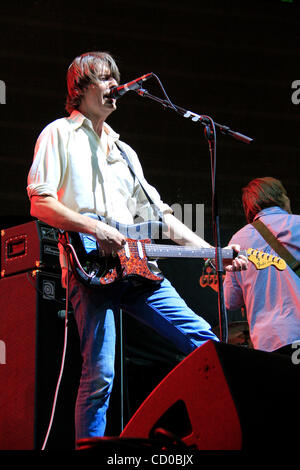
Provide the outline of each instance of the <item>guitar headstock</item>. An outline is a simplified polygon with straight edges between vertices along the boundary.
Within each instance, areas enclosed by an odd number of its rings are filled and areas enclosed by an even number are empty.
[[[282,258],[250,248],[248,249],[247,250],[248,260],[252,262],[256,267],[258,270],[263,269],[273,265],[274,266],[279,270],[283,270],[286,269],[286,263]]]

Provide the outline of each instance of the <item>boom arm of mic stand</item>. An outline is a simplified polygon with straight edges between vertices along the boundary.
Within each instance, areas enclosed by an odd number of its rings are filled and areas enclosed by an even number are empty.
[[[190,118],[193,122],[199,122],[204,125],[208,125],[211,121],[208,117],[203,115],[199,115],[173,104],[168,101],[155,96],[149,93],[147,90],[141,88],[135,91],[139,96],[148,98],[159,103],[166,108],[172,109],[186,118]],[[227,126],[214,122],[215,127],[218,128],[221,133],[229,135],[234,138],[234,139],[243,143],[250,144],[254,139],[238,132],[232,130]]]

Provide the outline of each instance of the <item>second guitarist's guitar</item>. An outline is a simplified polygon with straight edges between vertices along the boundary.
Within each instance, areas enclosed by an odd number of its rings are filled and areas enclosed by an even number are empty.
[[[63,232],[60,236],[60,240],[68,254],[73,272],[82,282],[90,286],[97,287],[106,286],[123,279],[134,277],[155,284],[160,283],[164,277],[162,273],[153,272],[147,261],[168,258],[215,258],[215,248],[201,248],[186,246],[158,244],[154,244],[150,238],[127,238],[126,243],[117,253],[107,256],[101,254],[101,247],[97,242],[95,238],[89,235],[70,232]],[[247,257],[259,270],[272,266],[283,271],[286,267],[285,261],[278,257],[250,248],[239,253]],[[129,225],[116,226],[126,236],[128,232],[143,235],[148,223]],[[221,254],[223,259],[233,259],[236,255],[233,249],[223,248]]]

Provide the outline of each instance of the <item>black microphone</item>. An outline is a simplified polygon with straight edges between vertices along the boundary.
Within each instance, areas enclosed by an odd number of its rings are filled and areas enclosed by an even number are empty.
[[[152,73],[148,73],[134,80],[123,85],[117,86],[118,87],[113,87],[108,95],[109,98],[113,98],[117,99],[124,95],[127,92],[131,90],[135,90],[140,88],[143,81],[147,80],[154,74]]]

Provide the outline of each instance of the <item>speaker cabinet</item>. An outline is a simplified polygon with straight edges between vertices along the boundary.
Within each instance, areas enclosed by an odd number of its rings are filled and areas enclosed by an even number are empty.
[[[0,280],[0,340],[3,347],[0,368],[0,450],[21,450],[40,449],[44,440],[50,419],[54,395],[60,371],[65,334],[65,290],[61,287],[60,275],[43,272],[28,271]],[[70,313],[68,331],[68,346],[64,372],[58,397],[57,406],[47,448],[66,449],[74,447],[74,408],[80,372],[80,361],[78,339],[74,319]]]
[[[193,352],[168,374],[166,378],[158,385],[141,406],[126,426],[121,436],[127,438],[150,438],[154,436],[156,429],[162,428],[176,436],[188,446],[206,450],[233,449],[240,449],[242,440],[240,422],[233,399],[213,344],[207,343]]]
[[[292,449],[296,444],[298,436],[297,428],[300,416],[297,398],[300,382],[300,366],[294,365],[290,357],[274,354],[222,343],[214,343],[210,341],[193,352],[168,374],[164,380],[158,385],[138,409],[121,434],[121,438],[152,438],[156,429],[161,428],[170,433],[174,434],[189,447],[195,447],[199,450],[249,450]]]

